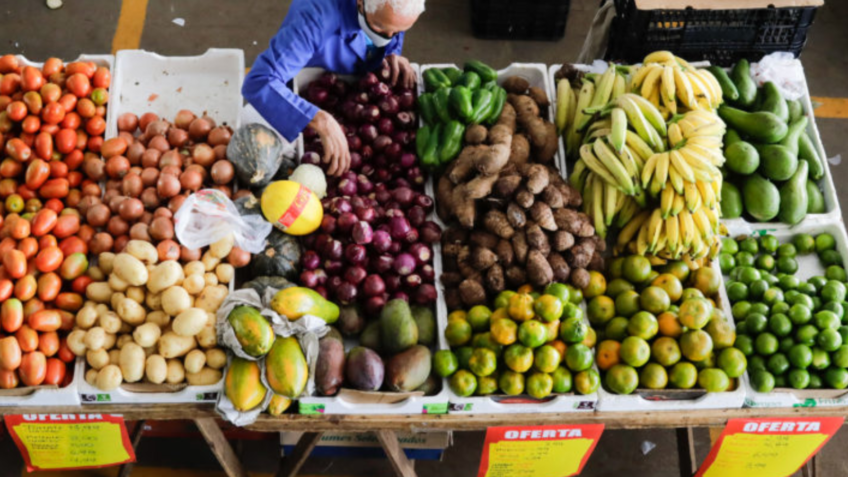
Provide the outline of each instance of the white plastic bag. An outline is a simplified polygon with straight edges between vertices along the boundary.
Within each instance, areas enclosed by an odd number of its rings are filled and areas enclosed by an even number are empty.
[[[239,248],[254,254],[261,253],[264,249],[266,237],[270,234],[273,226],[260,215],[241,216],[234,203],[220,191],[212,189],[203,189],[189,196],[174,216],[175,233],[180,244],[190,249],[198,249],[216,242],[231,234],[235,235],[235,243]]]
[[[795,59],[793,53],[783,52],[775,52],[764,57],[757,63],[751,64],[751,75],[757,84],[761,85],[768,81],[774,82],[783,97],[788,100],[796,100],[807,94],[807,87],[803,69],[799,60]]]

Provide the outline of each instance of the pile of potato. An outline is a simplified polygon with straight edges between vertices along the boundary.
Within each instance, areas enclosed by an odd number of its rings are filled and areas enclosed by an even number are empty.
[[[200,260],[181,265],[177,260],[160,261],[156,247],[146,241],[130,240],[121,254],[101,253],[98,258],[98,266],[106,280],[90,283],[86,290],[87,300],[76,316],[75,329],[67,336],[68,347],[76,356],[85,356],[89,367],[84,376],[88,383],[104,391],[116,389],[124,382],[136,382],[201,385],[213,384],[220,381],[226,361],[226,353],[217,347],[216,312],[230,291],[227,285],[234,279],[234,266],[222,262],[234,248],[234,238],[230,236],[211,245]]]

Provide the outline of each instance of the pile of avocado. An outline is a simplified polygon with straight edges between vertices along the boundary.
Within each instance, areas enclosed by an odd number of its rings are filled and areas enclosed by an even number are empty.
[[[784,99],[774,82],[765,82],[759,89],[751,76],[747,60],[740,60],[732,69],[729,75],[719,73],[717,77],[721,83],[727,104],[721,106],[718,111],[728,128],[724,139],[725,149],[724,183],[722,189],[721,206],[723,218],[738,218],[745,214],[756,222],[768,222],[774,220],[789,224],[797,224],[809,213],[823,213],[825,209],[824,199],[816,181],[823,177],[825,165],[806,131],[808,120],[799,101]]]

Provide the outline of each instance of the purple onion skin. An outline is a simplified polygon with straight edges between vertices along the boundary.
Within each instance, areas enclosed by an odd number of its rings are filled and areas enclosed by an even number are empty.
[[[384,254],[372,259],[372,262],[370,268],[376,272],[381,274],[388,272],[393,269],[394,262],[394,258],[390,255]]]
[[[358,175],[356,180],[358,192],[362,194],[369,194],[374,190],[374,185],[365,174]]]
[[[389,253],[393,255],[399,254],[402,250],[403,246],[402,242],[396,241],[391,244],[391,245],[389,249]]]
[[[389,159],[393,161],[399,160],[402,154],[403,150],[401,145],[393,142],[393,143],[388,145],[385,149],[384,152]]]
[[[367,259],[367,252],[366,248],[362,245],[358,244],[349,244],[345,247],[344,254],[345,259],[349,264],[360,265],[366,263]]]
[[[313,289],[318,286],[318,282],[316,274],[311,270],[304,270],[300,275],[300,285],[309,288]]]
[[[343,271],[344,266],[342,262],[338,260],[327,260],[324,264],[324,269],[328,275],[332,276],[336,276],[340,275]]]
[[[363,144],[369,144],[373,142],[379,134],[377,128],[372,124],[364,124],[359,127],[358,134]]]
[[[423,208],[427,212],[431,212],[434,207],[434,202],[432,198],[424,194],[418,194],[414,199],[415,204]]]
[[[378,102],[378,106],[382,114],[386,116],[396,116],[396,120],[400,114],[406,115],[406,113],[400,113],[400,107],[397,99],[389,95],[384,97]]]
[[[381,296],[372,296],[366,300],[364,308],[366,313],[370,316],[378,316],[382,310],[385,305],[386,301],[385,297]]]
[[[354,196],[358,193],[358,189],[356,180],[350,180],[344,177],[339,183],[337,187],[339,191],[342,195],[349,196]]]
[[[348,282],[342,282],[336,290],[336,296],[340,303],[347,305],[355,303],[357,298],[358,293],[357,288],[355,285]]]
[[[316,292],[321,295],[324,299],[328,299],[328,293],[326,288],[322,286],[318,286],[313,290]]]
[[[382,296],[383,293],[385,293],[385,285],[384,281],[380,275],[373,274],[367,276],[364,281],[363,286],[363,293],[367,296],[371,297],[378,296]]]
[[[391,275],[384,276],[385,287],[387,292],[392,293],[400,289],[402,282],[401,277],[393,274]]]
[[[301,158],[300,163],[303,164],[320,165],[321,161],[321,156],[317,152],[313,151],[309,151],[304,153],[304,154]]]
[[[329,276],[324,269],[317,269],[313,271],[316,277],[317,282],[319,286],[322,286],[326,284],[329,277]]]
[[[434,285],[428,283],[424,283],[417,288],[414,293],[414,300],[416,304],[423,305],[429,305],[435,303],[438,297],[437,291]]]
[[[368,72],[359,79],[358,86],[361,90],[370,90],[374,85],[379,83],[380,81],[377,75],[372,72]]]
[[[432,265],[428,264],[425,264],[419,267],[419,272],[424,282],[429,283],[433,283],[435,279],[435,271]]]
[[[325,215],[322,220],[321,227],[322,232],[329,234],[333,234],[336,229],[336,218],[330,215]]]
[[[391,234],[393,239],[402,239],[407,236],[412,229],[407,219],[404,217],[393,216],[390,220]]]
[[[394,132],[394,124],[390,118],[381,118],[377,124],[377,129],[381,135],[391,136]]]
[[[416,97],[413,91],[408,89],[404,89],[398,92],[397,96],[399,104],[402,110],[409,111],[414,109]]]
[[[392,240],[391,236],[387,231],[383,230],[375,230],[372,242],[372,246],[377,252],[384,253],[390,250],[392,244]]]
[[[326,284],[328,291],[335,295],[337,289],[343,282],[342,278],[338,275],[334,275],[329,277]]]
[[[372,98],[376,98],[385,96],[390,95],[391,91],[389,87],[386,83],[380,83],[379,82],[371,86],[370,91]]]
[[[418,186],[423,186],[425,182],[425,176],[422,170],[418,167],[414,167],[407,169],[407,177],[410,182]]]
[[[370,207],[362,207],[358,208],[354,208],[354,212],[360,220],[369,224],[373,223],[376,218],[376,212],[374,208]]]
[[[335,85],[338,80],[337,75],[331,72],[325,72],[318,77],[318,79],[312,84],[318,84],[324,87],[329,88]]]
[[[409,254],[414,257],[418,266],[421,266],[431,262],[433,255],[431,250],[426,244],[419,242],[412,244],[408,249]]]
[[[375,123],[380,117],[380,110],[376,105],[372,105],[364,105],[362,110],[359,115],[359,119],[364,122]]]
[[[433,226],[428,225],[428,222],[425,222],[419,229],[419,235],[422,242],[430,244],[439,243],[441,236],[441,228],[436,224],[431,225]]]
[[[353,227],[352,233],[352,237],[355,243],[362,245],[371,243],[373,239],[373,232],[371,227],[368,222],[362,221],[358,221]]]
[[[317,269],[320,265],[321,260],[319,255],[313,250],[307,250],[303,255],[301,260],[303,269],[311,271]]]
[[[416,118],[414,114],[410,112],[402,111],[397,114],[395,118],[395,122],[400,129],[408,130],[412,128],[416,127]]]
[[[397,291],[392,294],[391,299],[400,299],[409,302],[409,295],[406,293],[402,291]]]
[[[398,187],[392,191],[392,195],[393,199],[399,203],[401,207],[405,208],[411,205],[415,198],[416,193],[411,189],[407,187]]]
[[[360,155],[364,164],[362,165],[368,165],[367,162],[369,160],[373,157],[374,152],[372,146],[368,144],[362,147],[359,152]]]
[[[410,223],[413,227],[420,227],[424,222],[426,218],[426,212],[420,207],[416,205],[409,208],[406,215]]]
[[[408,232],[404,238],[404,242],[408,244],[413,244],[419,241],[419,235],[418,230],[413,228]]]
[[[416,267],[416,260],[411,254],[407,253],[401,253],[395,257],[393,267],[395,271],[398,275],[405,276],[413,273]]]
[[[409,288],[415,288],[421,285],[423,281],[420,275],[414,273],[404,277],[404,284]]]
[[[412,188],[412,184],[407,180],[406,179],[401,177],[398,177],[394,179],[394,187],[407,187]]]
[[[393,143],[391,137],[387,135],[380,135],[373,141],[372,146],[375,151],[380,152],[384,150]]]
[[[358,285],[366,278],[367,274],[366,270],[360,266],[352,266],[347,268],[344,273],[344,278],[346,282],[354,285]]]
[[[351,212],[346,212],[348,213],[341,214],[336,222],[336,226],[339,231],[343,233],[347,233],[351,231],[353,227],[359,220],[355,214]]]
[[[326,259],[333,260],[341,260],[343,253],[343,248],[342,243],[338,240],[332,240],[325,249],[323,254]]]

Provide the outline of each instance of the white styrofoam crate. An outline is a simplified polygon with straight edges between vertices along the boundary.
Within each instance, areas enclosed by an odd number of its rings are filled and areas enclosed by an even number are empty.
[[[632,395],[618,395],[604,390],[602,378],[602,385],[599,390],[600,399],[598,405],[598,411],[670,411],[716,409],[728,409],[741,408],[745,400],[747,389],[747,382],[743,379],[736,380],[737,385],[735,389],[727,392],[704,393],[693,399],[682,399],[677,397],[681,391],[675,390],[650,391],[650,399],[640,396],[638,390]],[[723,279],[719,289],[719,303],[729,324],[735,328],[728,297],[727,297]],[[712,266],[717,273],[721,274],[718,261],[714,259]],[[684,391],[698,392],[698,388]]]
[[[777,388],[769,393],[760,393],[751,388],[749,372],[743,375],[747,389],[745,407],[825,407],[848,406],[848,390],[821,389],[798,390],[791,388]],[[848,257],[848,236],[841,221],[806,221],[791,229],[769,230],[770,224],[745,224],[728,226],[729,235],[734,238],[741,235],[752,235],[757,236],[768,233],[775,236],[782,243],[787,243],[797,234],[806,233],[815,236],[821,233],[831,233],[835,239],[837,249],[843,257]],[[823,276],[825,271],[816,253],[796,256],[799,268],[795,275],[801,280],[806,280],[814,276]]]
[[[241,88],[245,70],[243,49],[217,49],[213,48],[198,56],[168,57],[143,50],[120,50],[116,56],[116,67],[113,73],[110,95],[112,107],[111,116],[107,123],[106,138],[117,136],[117,118],[122,114],[128,112],[140,115],[146,112],[152,112],[171,121],[179,110],[189,109],[199,116],[206,113],[219,124],[227,124],[236,129],[243,103]]]

